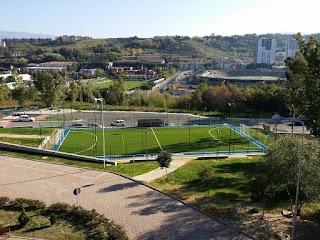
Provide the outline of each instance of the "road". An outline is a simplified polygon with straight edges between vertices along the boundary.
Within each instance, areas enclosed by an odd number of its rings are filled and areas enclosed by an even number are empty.
[[[211,218],[204,214],[162,193],[130,179],[108,172],[42,162],[0,155],[0,188],[1,196],[7,196],[11,198],[16,198],[20,197],[32,199],[37,199],[49,204],[57,202],[63,202],[75,205],[77,204],[77,198],[72,194],[75,188],[82,187],[79,197],[79,204],[86,209],[95,209],[100,213],[120,224],[123,225],[130,239],[170,239],[192,240],[225,239],[249,239],[247,235],[229,226]],[[90,185],[89,187],[83,187],[81,186]]]
[[[0,126],[7,127],[31,127],[35,128],[44,127],[61,127],[66,128],[75,122],[82,122],[86,127],[90,122],[95,122],[102,125],[100,108],[95,111],[91,110],[86,110],[80,111],[68,109],[63,109],[59,110],[55,110],[51,111],[49,110],[33,111],[26,113],[37,118],[35,122],[17,122],[18,116],[13,120],[10,116],[0,121]],[[222,120],[217,117],[206,117],[185,113],[170,113],[148,112],[115,111],[103,111],[104,127],[111,127],[111,122],[114,120],[121,119],[125,120],[127,126],[133,127],[138,125],[138,119],[149,118],[160,118],[167,122],[170,126],[193,125],[207,125],[223,123],[228,123],[230,122],[229,118]],[[239,118],[232,118],[232,124],[238,127],[241,123],[249,126],[262,127],[263,123],[269,125],[272,131],[276,131],[275,125],[273,119]],[[291,127],[288,122],[277,123],[277,132],[280,133],[302,133],[302,126],[297,126]],[[310,134],[310,132],[305,127],[305,134]]]

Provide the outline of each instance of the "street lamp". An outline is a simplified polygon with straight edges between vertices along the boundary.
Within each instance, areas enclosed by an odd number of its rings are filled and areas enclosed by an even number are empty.
[[[104,126],[103,111],[103,98],[94,98],[92,99],[96,102],[101,102],[101,118],[103,133],[103,154],[104,168],[106,167],[105,154],[106,156],[105,151],[105,141]]]
[[[298,201],[300,184],[301,169],[303,154],[303,146],[304,132],[305,126],[304,121],[298,118],[283,118],[278,114],[276,114],[272,116],[272,119],[277,122],[285,121],[295,123],[293,122],[298,122],[302,124],[301,142],[300,147],[300,153],[298,169],[297,180],[296,192],[295,203],[294,215],[292,233],[292,239],[294,239],[295,230],[297,214],[298,205]]]

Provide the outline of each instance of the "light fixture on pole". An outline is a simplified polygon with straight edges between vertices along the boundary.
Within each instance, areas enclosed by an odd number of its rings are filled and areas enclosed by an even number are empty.
[[[104,168],[106,167],[105,152],[105,137],[104,130],[105,132],[104,126],[103,111],[103,98],[94,98],[92,99],[96,102],[101,102],[101,114],[102,128],[103,132],[102,135],[103,133],[102,139],[103,137],[103,154]]]
[[[303,140],[304,138],[305,122],[298,118],[283,118],[278,114],[276,114],[272,116],[272,119],[277,122],[285,121],[294,123],[295,122],[299,122],[302,126],[301,141],[300,148],[300,152],[298,168],[297,179],[296,192],[295,201],[295,205],[293,221],[292,235],[292,239],[294,239],[296,223],[297,214],[298,206],[298,201],[300,186],[301,168],[303,156]]]

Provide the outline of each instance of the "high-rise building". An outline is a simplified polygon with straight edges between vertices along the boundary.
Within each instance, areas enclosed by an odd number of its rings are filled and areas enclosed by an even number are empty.
[[[260,38],[262,39],[259,39],[257,52],[256,63],[260,63],[273,64],[275,63],[275,59],[276,43],[276,39],[264,38]]]
[[[287,58],[290,57],[294,56],[297,51],[299,50],[299,46],[298,42],[294,39],[289,39],[288,41],[287,39],[286,52],[286,56]]]

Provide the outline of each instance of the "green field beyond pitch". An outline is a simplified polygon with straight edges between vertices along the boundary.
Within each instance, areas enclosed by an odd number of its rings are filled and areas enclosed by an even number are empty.
[[[188,152],[205,152],[226,151],[253,150],[259,150],[260,148],[245,138],[225,126],[191,126],[189,127],[165,128],[132,128],[110,129],[105,129],[105,151],[106,155],[123,155],[146,154],[158,154],[162,149],[173,153]],[[58,151],[74,153],[91,156],[103,156],[102,145],[103,133],[102,129],[82,129],[80,130],[71,130]]]

